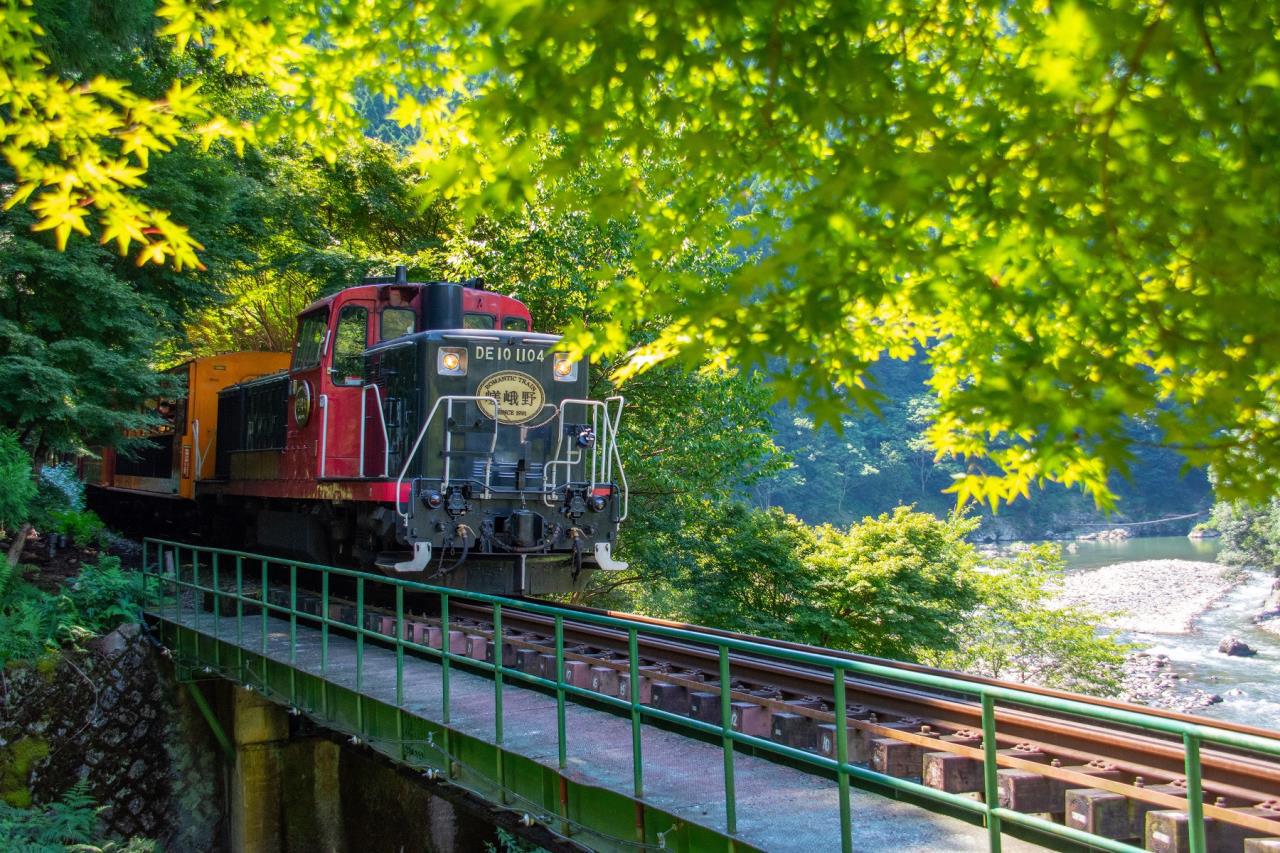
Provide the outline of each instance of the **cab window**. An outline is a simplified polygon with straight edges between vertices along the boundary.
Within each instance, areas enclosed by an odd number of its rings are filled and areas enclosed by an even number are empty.
[[[529,323],[525,318],[512,316],[508,316],[503,318],[502,326],[503,330],[510,331],[529,331]]]
[[[335,333],[332,366],[333,381],[339,385],[361,384],[363,380],[363,354],[367,346],[368,311],[364,306],[347,305],[340,313]]]
[[[319,364],[327,328],[328,309],[324,308],[303,316],[300,321],[297,341],[293,356],[292,365],[293,370],[312,367]]]
[[[480,313],[470,312],[465,314],[464,313],[463,324],[464,329],[485,329],[490,330],[494,329],[495,320],[495,316],[485,313]]]
[[[380,340],[385,341],[412,333],[415,329],[415,310],[407,308],[383,308],[380,317]]]

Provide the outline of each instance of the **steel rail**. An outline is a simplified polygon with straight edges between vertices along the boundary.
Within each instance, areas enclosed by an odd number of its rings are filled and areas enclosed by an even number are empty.
[[[1164,740],[1135,732],[1122,732],[1045,713],[1002,707],[996,709],[1001,739],[1009,743],[1032,742],[1083,762],[1102,757],[1131,773],[1150,779],[1166,775],[1177,779],[1184,771],[1184,750],[1181,740]],[[981,703],[942,693],[905,690],[874,679],[846,678],[846,701],[901,716],[920,718],[922,723],[974,730],[981,729]],[[1219,748],[1202,752],[1201,761],[1214,773],[1205,779],[1204,788],[1213,794],[1255,803],[1275,796],[1280,790],[1280,764],[1260,760],[1253,756]],[[833,674],[816,669],[780,664],[748,655],[731,655],[731,662],[740,681],[758,679],[760,687],[773,687],[802,696],[811,695],[833,701]],[[641,636],[640,653],[654,660],[701,672],[713,672],[717,661],[716,651],[695,645],[667,642]],[[626,635],[566,621],[564,628],[566,641],[602,647],[619,655],[626,652]],[[507,611],[506,626],[544,632],[547,623],[543,617]],[[785,710],[828,723],[832,714],[791,705]],[[1145,711],[1142,707],[1112,701],[1109,705],[1139,714]],[[989,678],[975,681],[990,686],[1021,687]],[[458,603],[454,611],[475,613],[486,609]],[[1265,730],[1243,727],[1251,734],[1268,735]],[[667,675],[654,673],[654,680],[673,680]],[[752,640],[748,635],[718,633]],[[1063,691],[1052,691],[1064,697],[1075,697]],[[785,705],[783,701],[767,703],[772,706]],[[898,737],[886,729],[886,736]]]
[[[989,677],[867,655],[849,651],[768,638],[716,628],[704,627],[656,617],[612,611],[575,604],[556,603],[558,608],[596,615],[615,616],[639,623],[695,631],[719,637],[744,639],[783,649],[810,651],[817,651],[825,655],[907,671],[941,676],[978,685],[1009,686],[1011,682]],[[1020,690],[1042,696],[1074,701],[1121,710],[1138,711],[1146,715],[1193,724],[1203,723],[1204,718],[1188,713],[1136,705],[1124,701],[1075,693],[1060,689],[1028,684],[1017,684]],[[1222,729],[1265,738],[1276,738],[1275,730],[1228,721],[1215,721],[1215,726]],[[522,596],[519,600],[540,601]]]

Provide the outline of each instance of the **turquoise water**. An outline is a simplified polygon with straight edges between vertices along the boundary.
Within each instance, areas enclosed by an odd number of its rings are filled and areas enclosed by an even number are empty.
[[[1122,540],[1063,543],[1063,555],[1068,569],[1092,569],[1123,562],[1163,559],[1176,559],[1211,562],[1215,560],[1220,549],[1220,539],[1192,540],[1182,536],[1156,537],[1133,538]]]

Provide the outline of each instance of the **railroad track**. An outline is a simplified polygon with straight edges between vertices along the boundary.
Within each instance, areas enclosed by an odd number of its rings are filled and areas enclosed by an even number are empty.
[[[1000,805],[1015,811],[1043,815],[1078,830],[1121,841],[1136,841],[1157,852],[1187,850],[1185,752],[1181,740],[1119,725],[1084,722],[1067,714],[1002,703],[996,709]],[[962,692],[906,688],[888,679],[849,677],[845,680],[849,760],[886,775],[913,780],[949,793],[980,798],[984,789],[980,702]],[[612,613],[636,624],[640,662],[638,682],[632,686],[628,661],[629,631],[564,620],[563,682],[572,686],[629,701],[635,689],[642,704],[717,726],[721,719],[718,652],[713,648],[644,634],[644,626],[691,627],[669,621]],[[744,733],[833,758],[836,747],[832,672],[740,653],[730,653],[730,695],[732,727]],[[1280,762],[1237,749],[1207,745],[1200,753],[1210,851],[1243,851],[1248,838],[1280,838]],[[455,657],[494,662],[498,653],[490,607],[453,599],[447,626],[436,614],[404,612],[404,639],[428,649],[448,648]],[[546,679],[557,680],[553,618],[504,607],[501,648],[503,666]],[[940,675],[975,685],[993,685],[1184,722],[1205,723],[1191,716],[836,651],[700,628],[702,633],[862,661],[901,670]],[[364,604],[365,635],[396,636],[396,611],[373,600]],[[356,624],[355,602],[330,594],[328,616],[337,631]],[[1213,721],[1214,728],[1275,740],[1275,731]],[[321,596],[299,590],[297,610],[321,616]],[[289,607],[289,588],[272,586],[267,595],[271,605]],[[1280,850],[1280,840],[1273,847],[1250,844],[1250,850]],[[578,607],[583,614],[606,612]]]

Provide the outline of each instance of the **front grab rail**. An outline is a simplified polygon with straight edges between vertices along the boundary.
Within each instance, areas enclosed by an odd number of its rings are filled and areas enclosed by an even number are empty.
[[[446,403],[446,418],[452,419],[453,402],[488,401],[494,405],[494,429],[485,465],[484,492],[488,496],[493,456],[496,449],[501,411],[501,405],[498,399],[492,396],[460,395],[446,395],[438,398],[423,423],[396,479],[395,488],[396,503],[395,510],[407,525],[409,518],[409,513],[401,511],[401,490],[403,481],[428,430],[442,403]],[[441,489],[447,489],[450,481],[451,467],[451,451],[452,433],[446,428],[445,435],[444,466],[444,476]]]

